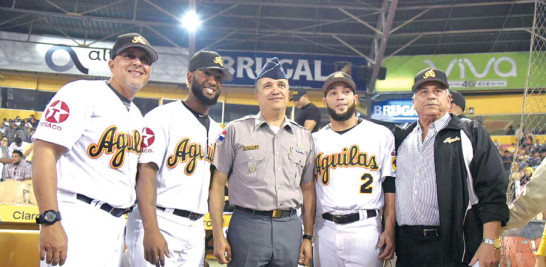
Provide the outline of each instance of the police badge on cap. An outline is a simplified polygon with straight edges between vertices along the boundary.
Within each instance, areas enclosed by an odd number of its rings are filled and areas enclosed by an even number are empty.
[[[260,79],[265,77],[275,79],[284,79],[288,80],[288,78],[284,72],[282,65],[277,57],[275,57],[266,62],[266,63],[256,78],[256,81]]]

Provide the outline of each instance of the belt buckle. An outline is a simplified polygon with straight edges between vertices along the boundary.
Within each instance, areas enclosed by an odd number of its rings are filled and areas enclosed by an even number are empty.
[[[342,220],[343,221],[341,216],[337,215],[333,215],[332,218],[333,218],[333,222],[337,224],[342,224]]]
[[[436,236],[438,236],[437,231],[436,229],[423,229],[424,238],[425,237],[433,236],[431,235],[434,233],[436,233],[435,237]],[[430,233],[432,234],[429,234]]]
[[[199,219],[200,218],[200,214],[194,213],[190,213],[188,217],[190,220],[194,221]]]
[[[109,213],[114,216],[117,217],[121,217],[123,214],[124,210],[120,209],[117,209],[113,208]]]
[[[279,218],[283,216],[283,210],[273,210],[272,215],[273,218]]]

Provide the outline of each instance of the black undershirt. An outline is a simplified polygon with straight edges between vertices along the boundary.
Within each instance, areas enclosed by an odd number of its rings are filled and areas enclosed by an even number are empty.
[[[191,112],[202,125],[206,128],[207,134],[207,139],[210,125],[210,120],[208,115],[203,116],[198,112],[193,110],[183,101],[181,101],[184,106]]]
[[[123,96],[107,81],[106,82],[106,83],[111,90],[117,95],[124,105],[129,112],[131,105],[131,103],[132,101],[128,99]]]
[[[348,129],[340,131],[337,131],[333,130],[337,133],[341,135],[351,130],[363,121],[363,119],[359,118],[358,121],[358,123],[352,127]]]

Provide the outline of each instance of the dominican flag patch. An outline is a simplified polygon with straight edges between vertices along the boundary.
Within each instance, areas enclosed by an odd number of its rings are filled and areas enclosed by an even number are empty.
[[[224,141],[226,134],[227,133],[226,130],[223,130],[219,136],[218,139],[219,143],[220,142]]]

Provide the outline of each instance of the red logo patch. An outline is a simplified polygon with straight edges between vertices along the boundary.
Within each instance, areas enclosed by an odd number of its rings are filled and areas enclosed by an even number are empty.
[[[58,100],[57,100],[51,104],[48,108],[45,114],[45,119],[47,122],[56,123],[61,123],[65,121],[69,116],[69,110],[70,112],[68,105],[62,101]]]
[[[145,127],[142,132],[142,148],[147,148],[147,147],[152,145],[155,139],[155,136],[153,131],[149,128]]]

